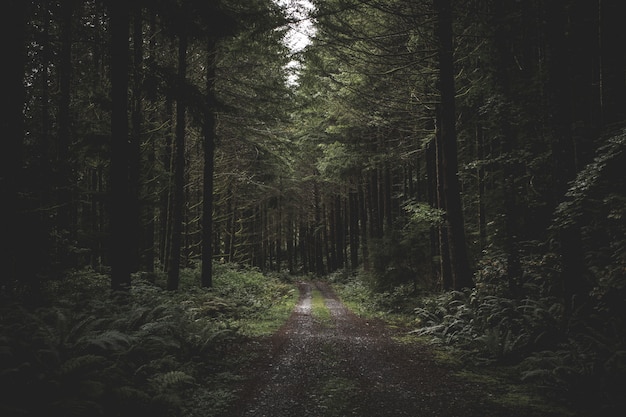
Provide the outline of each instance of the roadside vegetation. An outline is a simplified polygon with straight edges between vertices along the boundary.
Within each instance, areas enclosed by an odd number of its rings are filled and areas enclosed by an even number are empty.
[[[315,288],[312,292],[312,304],[311,306],[312,310],[311,312],[314,320],[319,324],[323,326],[330,326],[331,322],[331,314],[329,310],[325,304],[324,298],[322,294],[319,289]]]
[[[110,294],[110,277],[91,271],[76,272],[72,278],[49,286],[45,291],[46,304],[33,310],[17,304],[2,303],[0,309],[0,384],[5,388],[0,412],[3,416],[38,415],[92,416],[99,415],[134,416],[140,415],[167,416],[219,415],[234,401],[241,377],[240,372],[253,358],[255,340],[273,334],[286,320],[298,298],[294,286],[275,276],[264,275],[254,269],[236,267],[232,265],[216,265],[214,289],[203,289],[198,287],[199,273],[197,269],[183,270],[180,293],[163,290],[166,277],[157,276],[153,283],[136,277],[131,293]]]
[[[564,327],[565,320],[561,304],[555,298],[534,296],[511,298],[498,291],[497,286],[480,285],[471,290],[439,292],[417,288],[409,284],[382,291],[372,288],[372,279],[366,274],[340,272],[329,276],[343,302],[359,315],[383,320],[400,330],[396,341],[403,343],[423,343],[432,346],[436,356],[443,365],[452,367],[465,378],[495,387],[500,394],[492,400],[508,406],[531,407],[538,411],[558,415],[593,415],[614,416],[624,409],[624,401],[621,392],[624,386],[623,352],[615,349],[607,337],[592,329],[588,318],[579,317],[567,322],[569,327]],[[479,284],[488,278],[488,270],[483,269],[478,275]],[[612,323],[609,319],[607,326],[617,328],[619,323]],[[592,320],[599,320],[602,312],[598,311]]]

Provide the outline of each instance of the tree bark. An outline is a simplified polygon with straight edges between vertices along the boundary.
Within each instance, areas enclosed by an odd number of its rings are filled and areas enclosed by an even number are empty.
[[[294,222],[292,208],[288,208],[287,216],[286,237],[286,245],[287,267],[290,273],[295,273],[295,257],[296,255],[294,249]]]
[[[428,199],[430,206],[434,208],[439,208],[439,181],[438,176],[436,143],[437,139],[429,141],[425,151]],[[431,265],[432,283],[443,282],[441,273],[442,269],[441,250],[439,239],[441,232],[440,226],[432,225],[430,229],[430,243]],[[439,257],[439,262],[436,262],[437,257]]]
[[[165,272],[169,270],[169,258],[171,243],[171,234],[172,200],[173,186],[172,182],[173,172],[173,138],[172,123],[168,123],[170,126],[165,134],[165,138],[161,159],[165,172],[162,176],[162,182],[159,206],[159,257],[162,263],[162,270]],[[174,117],[174,112],[173,101],[171,97],[166,97],[165,106],[165,114],[164,118],[173,121]]]
[[[132,123],[129,160],[129,188],[130,198],[128,206],[129,215],[133,220],[134,230],[129,231],[132,271],[137,271],[140,267],[141,254],[143,254],[145,245],[142,238],[144,236],[142,224],[140,201],[141,175],[141,147],[142,109],[143,39],[142,10],[138,2],[134,5],[133,14],[133,75],[131,119]]]
[[[459,181],[458,172],[455,97],[455,88],[453,58],[452,8],[450,0],[432,0],[438,17],[435,32],[438,42],[439,68],[439,86],[441,98],[441,109],[440,113],[441,123],[442,165],[444,176],[444,187],[446,203],[446,217],[448,229],[450,260],[454,288],[458,290],[473,285],[467,254]]]
[[[23,82],[24,78],[26,53],[25,42],[28,3],[21,0],[13,0],[5,3],[5,11],[0,18],[0,35],[5,41],[5,48],[3,54],[6,61],[3,65],[4,72],[1,81],[3,88],[1,98],[3,116],[0,120],[0,128],[3,135],[3,149],[0,153],[0,194],[2,198],[3,214],[0,218],[0,262],[3,267],[3,272],[0,279],[0,292],[12,292],[16,280],[19,276],[20,264],[23,248],[20,241],[19,200],[19,174],[22,167],[23,157],[24,119],[23,109],[26,96]]]
[[[59,90],[60,96],[59,101],[58,124],[57,155],[56,156],[58,177],[57,200],[58,207],[57,214],[57,228],[64,233],[69,233],[72,228],[71,214],[73,203],[71,188],[71,171],[69,163],[70,133],[70,111],[72,59],[72,31],[73,1],[64,1],[61,6],[61,46],[59,68]]]
[[[498,120],[503,163],[502,173],[503,177],[503,200],[504,221],[502,237],[502,245],[506,258],[506,274],[509,290],[512,296],[516,295],[521,284],[522,273],[520,264],[518,242],[519,238],[518,225],[518,219],[522,217],[517,209],[516,180],[520,175],[519,170],[519,164],[513,156],[516,149],[516,136],[512,128],[511,121],[513,116],[511,109],[513,102],[510,81],[511,76],[509,73],[514,64],[515,60],[511,52],[510,42],[513,36],[509,29],[506,6],[501,2],[495,2],[494,12],[495,22],[495,35],[496,63],[494,67],[494,77],[497,91],[501,94],[505,104],[498,114]],[[565,78],[565,73],[558,76]]]
[[[202,214],[201,284],[204,287],[212,287],[213,283],[212,268],[213,246],[212,248],[213,236],[213,224],[214,182],[216,134],[215,111],[215,84],[216,62],[216,43],[211,39],[207,45],[206,80],[206,104],[204,126],[204,149],[203,193]]]
[[[318,276],[322,276],[324,273],[323,250],[322,237],[323,235],[321,231],[322,227],[321,216],[322,211],[321,200],[318,183],[314,180],[313,187],[315,208],[314,206],[315,214],[315,222],[313,231],[314,245],[314,251],[315,271]]]
[[[365,193],[363,189],[366,186],[363,184],[358,184],[358,206],[359,218],[361,230],[361,238],[360,245],[362,253],[362,258],[363,270],[368,271],[370,267],[369,258],[368,242],[367,233],[367,220],[366,202]]]
[[[438,228],[438,241],[440,262],[439,267],[439,272],[441,289],[446,290],[450,290],[454,288],[453,272],[452,268],[449,238],[449,225],[447,221],[442,221]],[[445,183],[443,164],[443,155],[440,135],[441,130],[438,120],[437,125],[437,131],[435,141],[435,157],[436,163],[435,167],[436,183],[436,207],[446,213],[446,220],[448,215],[446,207],[446,199],[444,181]]]
[[[622,3],[612,0],[598,0],[600,25],[599,29],[600,37],[601,71],[601,103],[602,125],[606,126],[624,120],[626,112],[626,55],[623,49],[626,42],[626,32],[624,28]]]
[[[358,266],[359,234],[359,222],[358,199],[358,195],[357,191],[351,191],[349,193],[349,234],[350,256],[350,265],[352,269],[356,269]]]
[[[482,251],[486,246],[487,239],[486,222],[485,190],[485,170],[482,163],[477,167],[476,171],[478,195],[478,214],[479,244],[479,249]],[[484,133],[481,125],[480,124],[476,126],[476,140],[477,160],[482,161],[484,157]]]
[[[128,290],[131,283],[130,275],[132,258],[129,244],[130,240],[128,233],[132,230],[133,220],[127,206],[130,199],[129,186],[129,150],[128,99],[127,95],[129,84],[128,66],[129,62],[129,27],[130,21],[128,8],[124,3],[112,2],[110,11],[111,21],[111,59],[112,103],[111,130],[112,134],[111,151],[111,238],[110,242],[111,264],[111,286],[113,290]]]
[[[345,242],[345,231],[342,213],[343,202],[341,197],[338,193],[335,197],[334,207],[335,205],[335,220],[336,240],[335,244],[336,252],[336,262],[337,268],[343,268],[345,264],[344,258]]]
[[[178,94],[176,106],[176,123],[174,155],[174,182],[172,208],[172,232],[170,258],[167,285],[167,290],[177,290],[179,285],[184,211],[185,186],[185,145],[186,123],[186,96],[184,90],[186,79],[187,64],[186,59],[188,43],[188,39],[185,28],[181,28],[179,40],[178,59]]]

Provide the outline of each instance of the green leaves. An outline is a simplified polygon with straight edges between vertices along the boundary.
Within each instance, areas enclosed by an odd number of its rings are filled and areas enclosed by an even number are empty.
[[[565,196],[567,198],[555,209],[555,218],[552,228],[557,229],[576,226],[581,219],[594,205],[603,203],[623,201],[624,194],[606,194],[606,189],[610,188],[610,183],[615,179],[619,181],[618,167],[622,167],[626,156],[626,129],[608,139],[604,145],[599,148],[593,161],[578,173],[577,177],[571,184]],[[613,219],[620,216],[621,211],[615,211],[618,206],[610,206]]]
[[[409,215],[409,221],[418,224],[424,224],[427,226],[438,226],[443,220],[444,211],[433,207],[426,203],[410,200],[403,203],[403,208]]]
[[[90,280],[95,278],[88,272],[85,277],[67,277],[85,282],[90,301],[84,305],[62,301],[35,311],[30,311],[16,305],[3,305],[0,310],[0,385],[8,388],[0,403],[2,413],[33,415],[53,414],[73,416],[127,416],[138,415],[169,416],[180,415],[199,384],[210,386],[217,370],[229,371],[227,356],[229,349],[243,337],[237,324],[268,313],[275,306],[289,304],[292,287],[255,271],[237,270],[231,267],[218,268],[214,291],[197,288],[194,283],[183,282],[194,287],[184,294],[171,294],[143,281],[134,282],[132,293],[120,298],[110,297],[108,291],[92,292]],[[75,287],[67,286],[73,298],[82,298]],[[64,300],[64,293],[57,292],[55,297]],[[199,271],[185,271],[187,275],[194,275]],[[213,394],[202,389],[204,397]]]
[[[360,171],[362,167],[362,162],[358,154],[352,150],[345,144],[336,141],[329,144],[319,144],[318,147],[322,150],[322,155],[317,162],[317,170],[329,181],[339,183],[347,181],[348,179],[357,175]]]

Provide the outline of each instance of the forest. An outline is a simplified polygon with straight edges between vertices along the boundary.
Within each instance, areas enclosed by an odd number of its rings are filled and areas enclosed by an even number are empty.
[[[0,341],[0,412],[6,416],[222,415],[236,396],[227,388],[238,384],[233,369],[243,360],[246,342],[279,329],[296,301],[298,280],[329,281],[359,314],[402,318],[417,341],[460,352],[466,366],[482,369],[496,367],[582,415],[618,416],[626,410],[626,87],[626,28],[616,0],[7,0],[0,24],[6,52],[3,65],[0,170],[1,219]]]

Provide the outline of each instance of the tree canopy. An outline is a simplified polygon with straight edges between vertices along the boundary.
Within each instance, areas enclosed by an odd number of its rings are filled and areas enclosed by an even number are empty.
[[[0,288],[3,297],[39,300],[43,287],[72,279],[72,271],[89,269],[110,274],[112,290],[129,291],[135,279],[167,276],[167,289],[177,291],[181,269],[202,268],[201,286],[211,287],[214,263],[233,263],[270,271],[323,276],[336,271],[361,271],[378,292],[409,285],[416,291],[471,291],[478,298],[495,295],[515,300],[548,298],[562,307],[563,324],[574,326],[581,317],[623,355],[611,359],[623,365],[626,285],[625,189],[626,55],[623,49],[626,32],[616,2],[597,1],[399,0],[311,0],[299,14],[289,10],[299,2],[263,0],[172,0],[119,2],[102,0],[9,1],[0,27],[6,43],[2,127],[5,139],[0,164],[0,190],[3,200],[1,264],[5,267]],[[315,27],[306,46],[291,51],[286,36],[304,18]],[[605,320],[611,329],[593,327]]]

